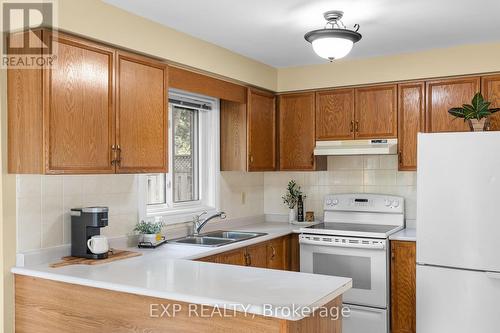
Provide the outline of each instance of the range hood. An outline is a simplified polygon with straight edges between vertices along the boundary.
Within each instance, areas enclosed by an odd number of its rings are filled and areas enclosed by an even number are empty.
[[[334,141],[316,141],[316,145],[314,151],[314,155],[320,156],[325,155],[380,155],[397,154],[397,139],[374,139],[370,140],[356,140]]]

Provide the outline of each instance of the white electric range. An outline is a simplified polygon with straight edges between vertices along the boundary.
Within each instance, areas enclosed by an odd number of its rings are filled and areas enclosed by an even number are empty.
[[[350,333],[366,332],[375,333],[389,333],[389,255],[388,236],[404,228],[404,198],[396,196],[380,194],[361,194],[339,194],[326,196],[324,202],[324,223],[312,226],[301,228],[300,243],[300,263],[302,272],[348,277],[353,278],[353,288],[344,294],[343,301],[345,306],[351,309],[350,317],[343,319],[343,333]]]

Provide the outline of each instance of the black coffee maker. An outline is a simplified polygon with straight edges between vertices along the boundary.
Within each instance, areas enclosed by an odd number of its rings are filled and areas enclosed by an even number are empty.
[[[87,245],[87,241],[93,236],[100,235],[100,229],[108,225],[108,207],[86,207],[84,208],[74,208],[70,210],[71,220],[71,256],[96,259],[102,259],[107,258],[108,253],[99,254],[95,254],[91,252]]]

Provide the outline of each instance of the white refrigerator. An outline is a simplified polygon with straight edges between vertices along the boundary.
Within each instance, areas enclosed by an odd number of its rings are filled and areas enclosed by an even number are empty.
[[[474,133],[448,133],[418,134],[417,207],[417,333],[496,333],[500,332],[500,132],[478,132]]]

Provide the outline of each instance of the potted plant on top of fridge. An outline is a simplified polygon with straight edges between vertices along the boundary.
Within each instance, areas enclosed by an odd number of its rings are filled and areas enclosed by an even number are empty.
[[[479,92],[474,95],[471,104],[464,104],[460,107],[451,108],[448,112],[456,118],[462,118],[469,123],[471,131],[483,131],[487,129],[489,125],[489,117],[494,113],[500,111],[500,108],[489,108],[491,102],[485,100],[480,92]]]
[[[156,242],[161,240],[161,236],[160,232],[164,225],[162,221],[153,222],[155,221],[146,221],[142,220],[135,225],[134,231],[140,232],[138,233],[142,235],[142,242],[147,243],[155,244]]]
[[[295,211],[294,209],[298,201],[299,196],[302,196],[302,199],[306,197],[303,193],[300,186],[293,180],[290,180],[287,186],[286,193],[282,196],[283,202],[289,209],[289,223],[291,223],[295,221]]]

